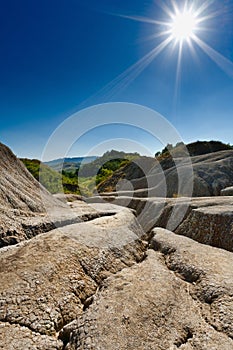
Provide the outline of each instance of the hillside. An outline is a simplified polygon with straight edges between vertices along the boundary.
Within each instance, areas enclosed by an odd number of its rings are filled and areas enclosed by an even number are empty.
[[[186,145],[182,142],[177,143],[175,146],[168,144],[161,152],[157,152],[155,155],[157,159],[161,161],[161,160],[172,157],[175,158],[185,156],[197,156],[216,152],[229,150],[233,150],[233,146],[229,144],[225,144],[220,141],[215,141],[211,140],[213,141],[198,141],[190,143]]]
[[[82,157],[58,159],[49,162],[41,163],[39,160],[22,158],[21,160],[33,176],[38,181],[49,191],[53,194],[63,192],[63,191],[67,194],[80,194],[80,190],[83,196],[88,195],[94,191],[96,185],[110,177],[116,171],[134,159],[135,159],[141,156],[136,153],[128,153],[112,150],[105,153],[100,157]]]
[[[53,194],[62,192],[69,193],[79,194],[78,181],[73,178],[63,175],[65,174],[60,174],[55,170],[51,168],[47,165],[40,162],[39,160],[22,158],[21,160],[36,180],[40,182],[47,190]]]
[[[123,179],[130,181],[133,188],[137,192],[134,192],[134,196],[148,196],[148,188],[154,196],[163,196],[162,189],[167,188],[167,197],[174,197],[178,192],[178,186],[177,169],[175,165],[174,160],[180,164],[180,169],[185,170],[185,164],[183,164],[182,158],[186,153],[182,145],[173,148],[169,151],[165,149],[161,154],[157,154],[157,158],[150,158],[151,168],[148,172],[146,168],[142,177],[140,173],[135,172],[136,165],[132,162],[122,168],[111,177],[101,183],[98,187],[98,193],[116,191],[116,185]],[[193,196],[205,196],[220,195],[221,190],[226,187],[233,185],[233,151],[231,146],[223,144],[219,142],[200,142],[189,144],[185,150],[190,149],[194,156],[191,156],[191,161],[193,165],[193,184],[194,182]],[[216,151],[225,147],[226,150]],[[183,196],[187,195],[183,189]],[[209,154],[209,150],[215,151]],[[142,168],[146,167],[142,164]],[[123,194],[124,192],[124,188],[122,188]]]
[[[116,187],[120,180],[127,180],[131,181],[143,177],[145,173],[147,173],[154,167],[155,163],[155,159],[150,157],[140,156],[142,157],[138,158],[134,161],[130,161],[114,172],[111,177],[108,178],[100,183],[97,188],[99,193],[100,192],[111,192],[116,190]]]
[[[55,199],[43,186],[39,184],[26,168],[22,162],[18,159],[16,157],[8,147],[0,143],[0,205],[1,209],[0,216],[0,247],[9,244],[15,243],[21,240],[26,235],[25,231],[30,235],[34,231],[33,226],[41,225],[43,219],[50,210],[58,211],[65,209],[65,207],[63,203]],[[48,217],[48,224],[51,220]],[[37,224],[34,224],[36,220]]]
[[[61,171],[63,170],[70,171],[74,171],[78,169],[79,169],[80,165],[83,164],[87,164],[96,160],[98,158],[95,156],[91,156],[87,157],[79,157],[65,158],[61,158],[53,160],[46,162],[43,163],[47,165],[51,168],[57,171]]]
[[[70,172],[64,171],[62,172],[67,176],[73,176],[77,178],[80,190],[82,195],[89,196],[93,194],[98,184],[104,181],[113,175],[117,170],[122,168],[132,160],[138,159],[141,156],[137,153],[127,153],[115,150],[111,150],[106,152],[100,157],[90,163],[83,165],[72,174]]]
[[[137,153],[126,153],[122,151],[111,150],[104,153],[103,155],[92,162],[88,164],[84,164],[80,169],[78,173],[80,177],[91,177],[101,173],[102,172],[100,171],[104,169],[109,170],[109,174],[106,174],[109,176],[115,171],[121,167],[122,166],[129,163],[131,160],[136,159],[141,156]]]
[[[19,159],[17,159],[10,149],[4,145],[0,143],[0,167],[1,171],[0,182],[0,205],[13,210],[22,210],[28,212],[44,212],[44,208],[41,200],[41,196],[40,191],[49,200],[51,199],[50,194],[44,189],[39,184],[29,172]]]

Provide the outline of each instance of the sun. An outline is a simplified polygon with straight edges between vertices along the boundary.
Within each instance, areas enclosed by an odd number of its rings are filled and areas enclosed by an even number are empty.
[[[194,37],[195,32],[197,28],[197,19],[194,13],[191,11],[184,10],[183,12],[177,12],[174,16],[173,14],[172,19],[170,25],[170,32],[172,39],[176,40],[178,42],[188,41]]]
[[[214,23],[214,19],[219,17],[226,13],[224,7],[224,14],[221,9],[217,10],[215,0],[159,0],[155,1],[161,9],[161,17],[150,18],[141,16],[136,16],[120,15],[120,17],[127,19],[141,22],[145,24],[152,24],[153,33],[145,39],[155,42],[151,50],[112,81],[101,90],[105,95],[108,91],[108,95],[111,99],[114,94],[130,85],[161,53],[167,50],[168,56],[171,60],[175,60],[176,65],[175,100],[178,95],[178,91],[182,69],[183,60],[190,55],[196,60],[198,58],[196,49],[200,49],[221,69],[229,76],[233,78],[233,62],[228,59],[205,42],[202,38],[202,34],[209,34],[218,28],[213,28]]]

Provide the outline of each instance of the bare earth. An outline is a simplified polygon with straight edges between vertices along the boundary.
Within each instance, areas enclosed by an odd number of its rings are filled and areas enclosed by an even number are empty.
[[[0,254],[0,349],[9,350],[119,350],[145,350],[149,349],[168,350],[182,349],[186,350],[233,349],[233,244],[232,233],[233,211],[233,197],[187,198],[170,199],[156,198],[134,198],[128,201],[128,197],[105,196],[105,203],[98,203],[98,197],[90,199],[88,204],[78,198],[70,197],[64,201],[51,195],[37,183],[7,147],[0,145],[0,203],[1,207],[0,222],[1,249]],[[175,207],[177,216],[185,207],[186,213],[173,232],[165,228],[172,227],[171,214]],[[106,202],[114,199],[114,204],[124,205],[127,201],[129,209]],[[148,210],[143,211],[146,204]]]

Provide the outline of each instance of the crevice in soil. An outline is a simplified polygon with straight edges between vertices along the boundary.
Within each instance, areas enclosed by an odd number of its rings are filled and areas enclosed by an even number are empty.
[[[82,219],[80,220],[85,222],[88,221],[96,220],[95,219],[103,217],[107,217],[116,215],[116,213],[114,212],[108,212],[104,213],[93,213],[81,215],[79,218]]]
[[[93,280],[91,281],[95,281],[93,282],[98,286],[100,283],[93,275],[88,269],[88,268],[82,260],[80,258],[79,262],[86,276],[87,276]]]
[[[98,213],[90,213],[81,215],[73,218],[60,221],[46,222],[39,223],[38,225],[33,226],[25,224],[22,224],[23,229],[28,239],[29,239],[39,234],[48,232],[54,229],[63,227],[78,223],[87,222],[92,221],[98,218],[112,216],[116,214],[116,213],[109,212],[111,213],[100,213],[96,212]]]
[[[97,281],[97,279],[93,277],[93,276],[88,270],[88,269],[82,261],[80,261],[80,263],[83,269],[84,273],[90,277],[97,285],[97,287],[95,291],[92,295],[90,295],[85,299],[81,299],[74,293],[76,296],[81,302],[83,306],[83,313],[80,317],[84,316],[86,311],[90,308],[90,306],[94,303],[96,294],[100,291],[103,285],[104,279],[105,281],[107,277],[103,278],[102,279]],[[77,319],[72,321],[67,324],[64,324],[63,328],[59,331],[58,338],[58,339],[62,341],[64,345],[62,350],[65,350],[67,345],[70,341],[70,337],[73,330],[75,326],[75,322],[77,322],[79,318]],[[146,234],[147,238],[145,241],[148,242],[148,244],[145,244],[145,250],[143,255],[141,259],[138,259],[135,255],[135,263],[131,266],[142,263],[147,257],[147,251],[149,246],[149,241],[151,240],[154,235],[155,234],[149,233],[151,234]],[[111,273],[111,277],[112,276],[126,268],[130,268],[130,266],[126,264],[123,268],[115,273]]]
[[[193,338],[193,333],[189,328],[185,328],[187,329],[184,329],[185,334],[184,335],[181,339],[177,340],[174,344],[177,348],[179,348],[183,345],[187,343],[188,343],[189,340]]]
[[[199,279],[204,276],[204,272],[200,269],[196,268],[195,266],[190,264],[184,263],[182,261],[173,259],[173,255],[176,253],[176,249],[173,247],[162,247],[159,243],[154,241],[150,246],[153,249],[161,253],[165,264],[168,269],[169,270],[175,273],[176,273],[177,277],[187,282],[192,284],[198,282]],[[178,258],[178,254],[177,252],[177,256]]]
[[[179,267],[171,262],[172,255],[174,251],[167,254],[160,250],[165,266],[171,271],[176,274],[176,276],[187,283],[187,286],[192,285],[199,284],[200,280],[204,275],[204,272],[198,269],[191,265],[181,264]],[[220,330],[208,319],[207,315],[203,314],[203,311],[198,304],[199,303],[207,305],[211,305],[212,302],[217,299],[223,295],[215,295],[210,300],[205,297],[201,296],[202,294],[198,295],[198,293],[190,293],[189,286],[186,290],[200,311],[200,315],[205,323],[212,327],[216,332],[224,334],[230,339],[233,340],[233,337],[228,334],[224,329]],[[180,346],[184,344],[182,343]],[[190,339],[191,337],[187,338]]]
[[[49,221],[47,222],[42,220],[40,223],[34,224],[22,223],[22,232],[17,232],[16,230],[12,231],[7,231],[4,236],[0,237],[0,249],[9,246],[13,246],[17,244],[28,240],[40,234],[46,233],[55,229],[79,223],[92,221],[98,218],[112,216],[113,216],[117,213],[113,212],[100,213],[90,213],[79,216],[69,219]]]

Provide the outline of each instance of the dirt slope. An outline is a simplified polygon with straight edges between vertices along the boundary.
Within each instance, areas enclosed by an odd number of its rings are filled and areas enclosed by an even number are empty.
[[[134,197],[148,197],[148,190],[150,192],[149,196],[164,196],[163,189],[166,188],[165,196],[170,197],[177,195],[179,183],[177,173],[177,167],[172,160],[166,160],[160,163],[153,159],[154,165],[150,170],[145,172],[145,176],[138,178],[135,175],[135,171],[132,171],[135,166],[133,163],[128,165],[116,173],[110,178],[101,184],[98,188],[99,193],[118,191],[119,195],[134,195]],[[220,195],[222,189],[233,185],[233,150],[221,151],[198,156],[191,157],[192,167],[193,165],[193,179],[188,178],[187,181],[192,181],[194,186],[192,195],[196,197],[207,196],[216,196]],[[182,158],[176,158],[176,163],[181,171],[185,172],[188,168],[187,162],[182,160]],[[127,192],[125,187],[120,185],[122,178],[131,182],[131,188]],[[186,189],[184,189],[181,194],[185,196],[188,193],[185,193]],[[133,186],[134,191],[131,190]]]

